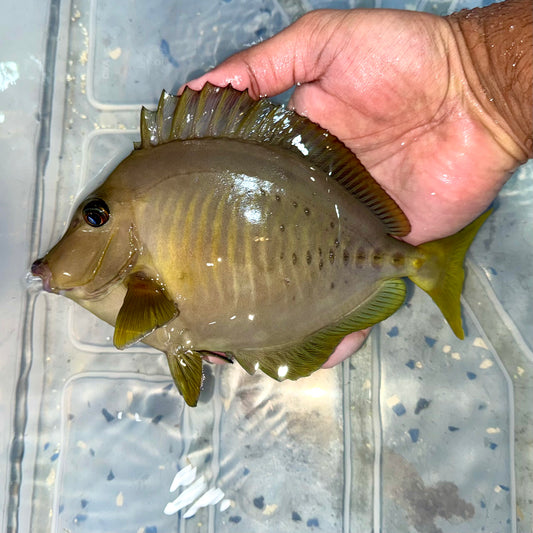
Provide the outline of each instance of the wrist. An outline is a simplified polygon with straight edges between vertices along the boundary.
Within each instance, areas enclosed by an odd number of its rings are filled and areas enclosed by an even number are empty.
[[[507,0],[509,1],[471,10],[464,10],[446,17],[451,27],[469,93],[473,98],[473,107],[478,116],[504,150],[521,163],[533,156],[533,2],[529,0]]]

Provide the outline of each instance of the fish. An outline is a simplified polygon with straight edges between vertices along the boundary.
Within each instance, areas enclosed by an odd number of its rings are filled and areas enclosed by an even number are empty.
[[[260,370],[277,380],[304,378],[320,368],[345,335],[372,326],[393,314],[404,303],[407,277],[431,296],[456,336],[463,339],[460,300],[464,278],[463,257],[490,210],[454,235],[413,247],[401,239],[410,232],[410,223],[404,213],[349,149],[331,133],[297,113],[263,98],[254,101],[247,92],[208,84],[198,91],[187,88],[179,97],[163,92],[155,111],[141,108],[140,139],[132,151],[95,190],[80,200],[64,236],[45,256],[33,262],[31,273],[41,278],[44,290],[68,297],[114,327],[113,344],[120,350],[141,341],[165,353],[174,382],[188,405],[196,406],[202,387],[204,356],[212,354],[240,364],[249,374]]]

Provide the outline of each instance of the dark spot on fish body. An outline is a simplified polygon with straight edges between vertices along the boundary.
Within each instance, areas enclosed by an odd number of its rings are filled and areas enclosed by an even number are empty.
[[[292,264],[295,265],[297,264],[297,259],[298,261],[296,253],[293,253],[292,256]]]
[[[310,265],[312,261],[312,255],[310,251],[308,250],[306,254],[306,261],[308,265]]]
[[[309,216],[310,214],[310,210],[308,208],[304,208],[304,212],[306,216]]]
[[[329,260],[330,264],[333,264],[335,260],[335,254],[333,249],[330,249],[329,252]]]
[[[331,282],[330,287],[330,288],[332,291],[335,287],[335,283],[333,282]]]
[[[384,254],[381,250],[377,249],[376,251],[375,249],[372,258],[372,264],[373,268],[380,270],[383,266],[384,260]]]
[[[281,232],[284,232],[285,231],[285,227],[284,225],[280,225],[279,228]]]
[[[343,252],[343,262],[346,267],[349,263],[350,255],[347,249],[344,249]]]
[[[293,201],[292,204],[293,207],[296,208],[298,207],[298,203],[295,201]]]
[[[334,229],[335,227],[335,222],[331,221],[330,224],[331,229]]]
[[[321,258],[319,261],[319,270],[322,270],[323,268],[323,261]]]
[[[392,256],[392,265],[396,268],[400,268],[404,266],[405,262],[405,257],[402,253],[398,252]]]
[[[278,202],[281,202],[281,198],[280,195],[276,194],[275,196],[275,200]]]
[[[361,268],[365,263],[367,258],[367,254],[365,249],[361,247],[357,250],[356,255],[356,267]]]
[[[340,244],[340,241],[337,239],[335,239],[335,248],[339,248]]]

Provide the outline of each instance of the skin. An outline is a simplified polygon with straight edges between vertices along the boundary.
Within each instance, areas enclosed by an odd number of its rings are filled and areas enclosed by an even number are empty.
[[[487,208],[515,169],[533,155],[531,135],[533,128],[532,22],[533,4],[530,0],[514,0],[495,6],[463,12],[444,18],[428,14],[394,10],[327,10],[311,12],[271,39],[236,54],[205,75],[188,83],[189,88],[199,89],[208,81],[221,87],[230,83],[239,90],[248,89],[252,97],[272,96],[296,86],[289,105],[336,135],[356,154],[374,177],[398,203],[411,222],[412,231],[404,240],[416,244],[455,233]],[[344,339],[324,366],[329,367],[341,362],[361,346],[370,330],[364,330],[350,335]]]

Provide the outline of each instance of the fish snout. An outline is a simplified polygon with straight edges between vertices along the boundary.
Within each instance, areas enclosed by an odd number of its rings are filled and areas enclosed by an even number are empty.
[[[52,273],[47,263],[44,259],[38,259],[31,265],[31,272],[33,276],[40,277],[43,283],[43,289],[48,292],[53,292],[51,286]]]

